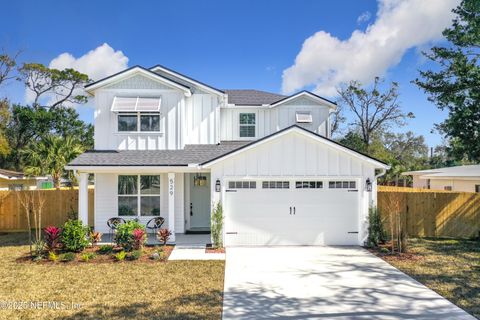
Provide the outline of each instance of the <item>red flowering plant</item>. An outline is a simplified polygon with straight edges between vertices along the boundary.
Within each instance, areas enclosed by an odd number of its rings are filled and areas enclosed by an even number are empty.
[[[172,233],[169,229],[163,228],[158,231],[157,236],[160,241],[164,245],[166,244],[172,234]]]
[[[146,241],[146,234],[145,230],[141,229],[134,229],[132,233],[133,241],[133,247],[135,250],[139,250],[142,248]]]
[[[45,244],[48,250],[49,251],[53,251],[59,246],[61,238],[61,229],[55,226],[48,226],[44,228],[44,236]]]

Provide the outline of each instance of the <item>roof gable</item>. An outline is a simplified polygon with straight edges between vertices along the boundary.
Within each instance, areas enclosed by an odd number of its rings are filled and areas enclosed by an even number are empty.
[[[204,91],[216,94],[223,95],[224,91],[221,90],[206,84],[202,82],[192,78],[173,70],[161,65],[156,65],[156,66],[149,68],[149,70],[164,77],[172,80],[182,84],[186,86],[190,87],[194,86],[199,88]]]
[[[209,167],[228,158],[266,143],[275,139],[277,139],[291,132],[299,133],[299,134],[307,136],[331,147],[339,150],[354,157],[370,163],[377,167],[386,169],[390,168],[389,165],[379,160],[349,148],[329,139],[297,125],[293,125],[263,138],[252,142],[223,155],[209,160],[201,164],[203,167]]]
[[[337,105],[333,102],[325,98],[319,96],[308,91],[302,91],[297,93],[279,100],[275,102],[270,105],[271,108],[279,106],[279,105],[290,104],[301,99],[303,100],[301,101],[307,102],[310,104],[320,104],[325,105],[332,109],[336,109]]]
[[[191,92],[189,87],[185,85],[166,78],[140,66],[135,66],[115,74],[92,83],[85,86],[86,91],[91,94],[97,89],[109,86],[115,86],[118,82],[123,81],[136,76],[140,76],[151,81],[159,83],[170,88],[174,88],[183,91],[186,96],[190,96]]]

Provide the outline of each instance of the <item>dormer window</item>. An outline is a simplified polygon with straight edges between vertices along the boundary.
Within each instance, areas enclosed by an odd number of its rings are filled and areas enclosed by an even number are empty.
[[[256,131],[255,127],[256,123],[256,114],[254,113],[240,113],[239,116],[239,137],[242,138],[254,138],[256,135]]]
[[[311,112],[309,111],[297,111],[296,114],[296,122],[299,123],[311,123],[313,122],[313,118]]]
[[[161,97],[115,97],[112,104],[111,111],[118,113],[117,120],[118,125],[117,128],[118,132],[160,132],[160,113]]]

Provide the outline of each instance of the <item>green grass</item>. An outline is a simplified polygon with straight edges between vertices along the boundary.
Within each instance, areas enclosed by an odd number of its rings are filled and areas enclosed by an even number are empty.
[[[393,257],[384,257],[388,262],[446,298],[458,306],[480,319],[480,241],[475,241],[448,239],[413,239],[409,242],[410,247],[408,252],[414,254],[415,259],[401,259]]]
[[[16,260],[28,252],[25,234],[0,235],[0,302],[27,302],[34,301],[63,303],[65,307],[58,310],[46,307],[38,309],[28,308],[24,310],[5,310],[0,304],[0,319],[122,319],[126,318],[145,319],[221,319],[221,314],[224,273],[224,261],[194,261],[148,262],[128,261],[116,263],[49,263],[20,262]],[[79,308],[71,308],[72,303],[79,304]]]

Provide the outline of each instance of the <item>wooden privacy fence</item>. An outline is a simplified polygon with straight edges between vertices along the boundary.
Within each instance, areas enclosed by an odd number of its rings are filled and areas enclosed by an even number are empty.
[[[39,192],[40,196],[45,198],[45,202],[42,214],[42,226],[54,225],[59,226],[63,225],[65,221],[72,217],[72,212],[78,213],[78,189],[64,189],[62,190],[49,190],[27,191],[0,191],[0,231],[24,231],[28,229],[27,225],[26,214],[19,199],[23,193],[28,193]],[[89,188],[89,225],[93,225],[94,201],[94,190]]]
[[[431,190],[406,188],[384,187],[379,187],[378,196],[378,208],[385,226],[388,233],[390,229],[391,208],[395,207],[394,202],[399,203],[400,216],[401,222],[409,237],[446,237],[469,238],[478,236],[480,231],[480,193],[455,192]]]

